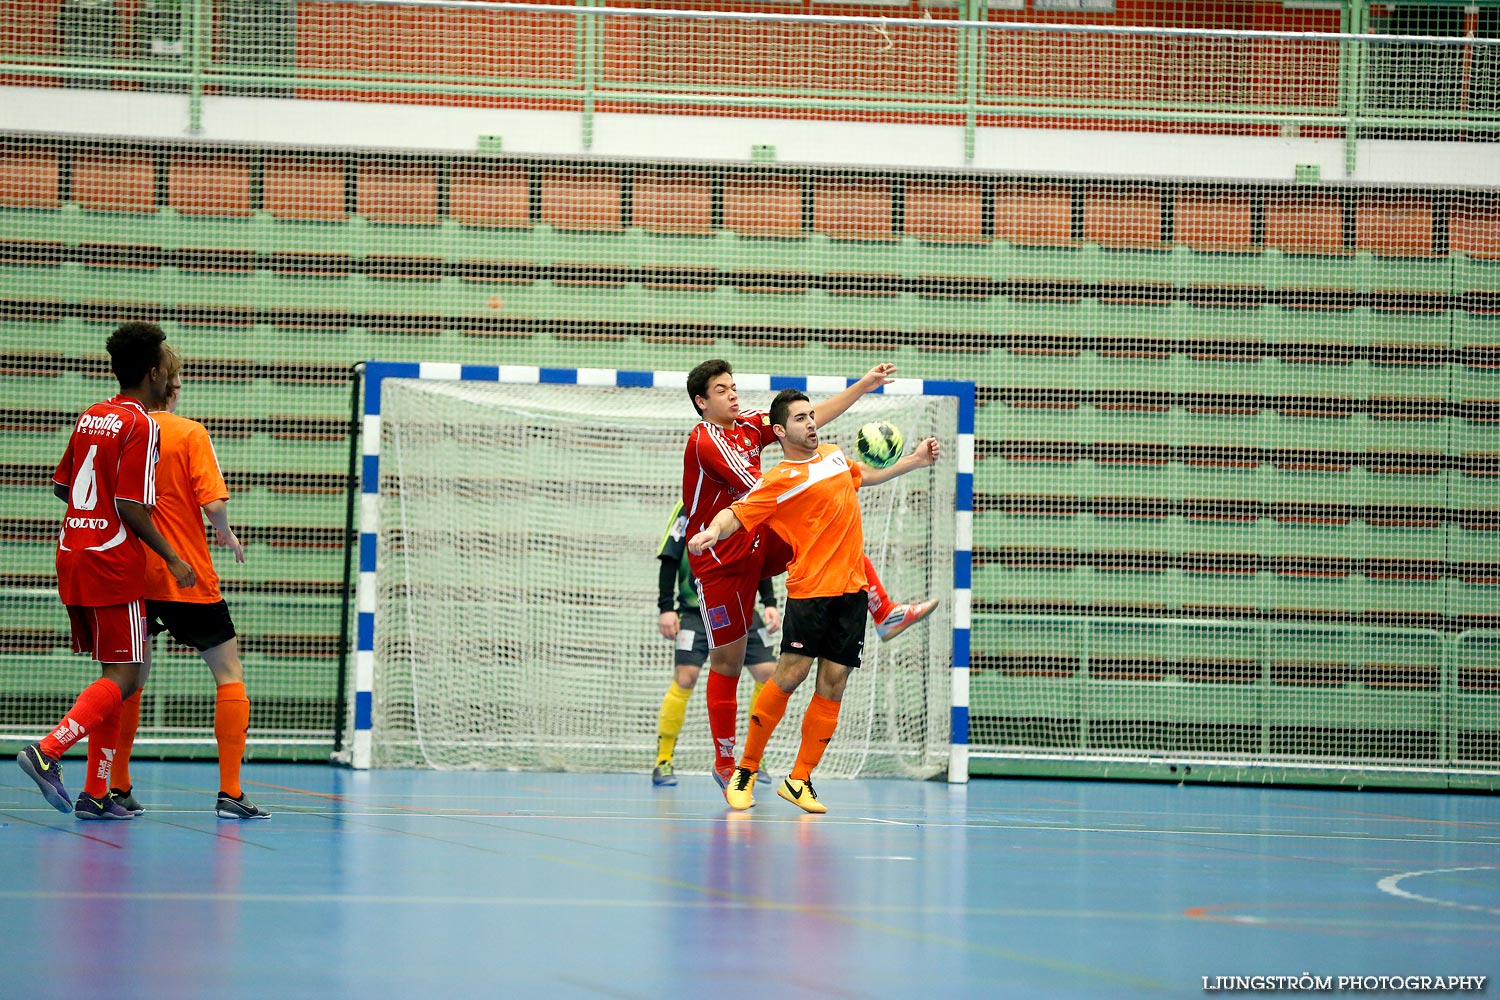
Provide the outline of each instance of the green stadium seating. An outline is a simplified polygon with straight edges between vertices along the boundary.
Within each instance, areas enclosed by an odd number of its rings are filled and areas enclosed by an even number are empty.
[[[1462,519],[1495,514],[1495,401],[1500,399],[1500,243],[1478,200],[1442,218],[1432,193],[1242,185],[1111,185],[1059,179],[931,178],[623,167],[180,148],[153,159],[132,143],[62,148],[39,143],[0,150],[28,180],[0,199],[0,335],[9,383],[5,439],[6,575],[32,583],[50,577],[52,548],[37,529],[58,514],[44,482],[67,437],[67,415],[111,391],[99,347],[126,310],[156,314],[189,360],[184,409],[209,423],[232,487],[231,518],[249,540],[246,566],[219,565],[258,662],[286,698],[324,698],[344,554],[327,540],[343,524],[349,365],[366,358],[612,367],[648,355],[657,369],[685,369],[711,353],[732,357],[740,371],[855,372],[894,356],[906,376],[971,378],[980,384],[974,698],[975,734],[1107,748],[1132,719],[1171,750],[1209,739],[1253,752],[1326,738],[1385,755],[1393,733],[1438,733],[1452,711],[1457,733],[1432,753],[1492,760],[1500,744],[1496,647],[1480,637],[1459,642],[1457,671],[1478,684],[1446,707],[1434,690],[1431,643],[1387,634],[1378,656],[1343,633],[1155,630],[1146,625],[1018,627],[1004,615],[1015,608],[1127,610],[1147,615],[1295,616],[1330,621],[1494,624],[1500,532]],[[53,598],[18,611],[13,588],[0,590],[5,629],[62,628]],[[1165,514],[1079,508],[1058,516],[998,501],[1025,494],[1075,504],[1178,504]],[[311,628],[304,646],[277,640],[280,602],[297,598]],[[1338,517],[1278,516],[1278,504],[1347,507]],[[59,170],[70,155],[72,190],[63,198]],[[0,653],[0,689],[7,685],[13,654]],[[261,191],[249,183],[251,157],[260,156]]]

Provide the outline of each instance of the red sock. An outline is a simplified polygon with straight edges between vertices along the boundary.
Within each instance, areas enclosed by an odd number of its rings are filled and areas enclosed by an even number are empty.
[[[141,692],[137,691],[122,703],[119,714],[119,730],[114,759],[111,769],[111,788],[117,788],[123,791],[129,791],[132,786],[129,770],[129,764],[135,737],[138,730],[141,706]]]
[[[243,793],[240,784],[240,771],[246,743],[250,708],[243,682],[237,682],[217,686],[214,729],[219,753],[220,790],[236,799]]]
[[[871,617],[877,624],[883,621],[894,607],[874,567],[867,555],[863,557],[865,574],[868,582],[868,605]]]
[[[729,678],[710,669],[705,692],[708,712],[709,724],[715,753],[714,768],[723,775],[735,768],[736,729],[738,709],[737,696],[738,674]]]
[[[120,712],[118,708],[88,731],[88,761],[86,778],[83,792],[97,800],[105,799],[109,793],[112,763],[116,753],[120,719]]]
[[[752,707],[745,749],[739,766],[758,771],[768,741],[784,715],[790,695],[780,689],[776,683],[765,684]]]
[[[40,750],[50,758],[60,759],[69,746],[92,731],[109,715],[115,713],[122,703],[121,689],[115,682],[106,678],[100,678],[83,690],[74,704],[54,731],[40,741]]]
[[[789,776],[795,780],[809,780],[812,770],[817,767],[835,732],[841,703],[814,694],[804,715],[802,730],[802,740],[796,763]]]

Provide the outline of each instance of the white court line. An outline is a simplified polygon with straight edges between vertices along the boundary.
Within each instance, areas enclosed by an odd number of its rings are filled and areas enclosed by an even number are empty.
[[[1380,837],[1352,834],[1282,831],[1230,830],[1208,831],[1126,824],[1110,827],[1047,823],[995,823],[982,820],[965,822],[942,818],[919,821],[904,821],[873,817],[839,817],[819,815],[818,825],[855,826],[872,823],[930,830],[965,829],[978,833],[996,831],[1113,834],[1134,836],[1143,834],[1209,838],[1266,840],[1285,839],[1315,841],[1359,841],[1369,843],[1418,843],[1430,846],[1431,840],[1416,835]],[[301,816],[348,819],[473,820],[560,822],[568,823],[600,819],[601,813],[529,813],[479,810],[454,812],[392,809],[330,809],[287,809]],[[696,813],[674,813],[658,816],[630,815],[611,815],[607,817],[613,822],[654,824],[664,822],[710,825],[724,823],[723,815]],[[805,814],[789,812],[785,817],[769,815],[754,818],[756,823],[797,823],[804,819]],[[1492,840],[1487,839],[1443,840],[1442,844],[1456,846],[1493,846]],[[48,814],[46,807],[38,806],[33,811]]]
[[[1458,902],[1430,897],[1414,893],[1400,888],[1399,883],[1404,880],[1428,875],[1475,871],[1496,870],[1498,866],[1475,866],[1408,872],[1382,878],[1376,885],[1381,891],[1398,897],[1440,906],[1478,912],[1500,915],[1500,908]]]

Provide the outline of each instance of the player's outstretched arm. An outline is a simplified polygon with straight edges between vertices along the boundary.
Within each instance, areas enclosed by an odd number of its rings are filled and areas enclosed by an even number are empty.
[[[695,555],[701,554],[718,542],[741,528],[742,524],[731,508],[726,508],[717,514],[708,527],[694,535],[688,542],[688,550]]]
[[[879,363],[856,382],[831,398],[815,404],[814,408],[819,426],[826,425],[845,412],[862,396],[893,381],[896,368],[895,363]]]
[[[909,453],[892,465],[884,469],[875,469],[862,463],[861,487],[880,485],[915,469],[934,465],[940,456],[940,443],[934,438],[926,438]]]

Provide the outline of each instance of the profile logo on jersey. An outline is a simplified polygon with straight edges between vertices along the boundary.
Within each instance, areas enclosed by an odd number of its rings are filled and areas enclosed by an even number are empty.
[[[77,425],[76,430],[81,433],[90,433],[114,435],[118,435],[123,427],[123,422],[119,416],[115,414],[96,415],[85,413],[81,417]]]
[[[711,627],[716,629],[725,628],[730,625],[730,617],[727,611],[727,606],[721,605],[709,609],[708,614],[708,620]]]

